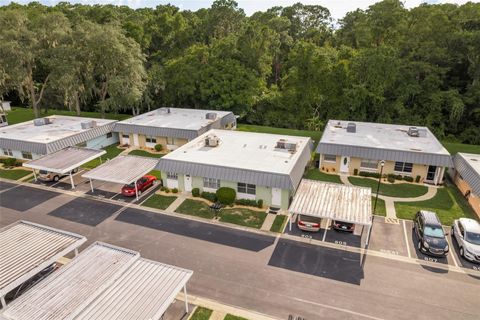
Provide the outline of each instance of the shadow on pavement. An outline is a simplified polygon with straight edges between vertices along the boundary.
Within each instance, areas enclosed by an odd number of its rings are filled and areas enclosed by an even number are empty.
[[[102,222],[112,215],[117,211],[122,208],[122,206],[89,199],[80,198],[76,198],[71,201],[59,207],[48,214],[49,215],[75,222],[91,226],[95,226]]]
[[[242,249],[257,252],[266,248],[274,243],[274,237],[238,230],[228,228],[190,220],[150,212],[138,209],[128,208],[117,216],[115,220],[150,228],[170,233],[206,241],[214,243]]]
[[[30,187],[24,186],[17,186],[19,187],[9,190],[7,190],[1,194],[0,199],[0,206],[11,209],[23,212],[28,210],[49,200],[61,194],[46,190],[42,190]]]

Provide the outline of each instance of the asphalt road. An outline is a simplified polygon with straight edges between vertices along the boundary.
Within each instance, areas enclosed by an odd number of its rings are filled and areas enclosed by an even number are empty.
[[[19,219],[23,219],[82,234],[88,238],[87,245],[96,240],[107,242],[139,251],[144,257],[194,270],[194,275],[187,288],[192,294],[285,319],[290,315],[301,316],[307,320],[318,319],[478,319],[480,280],[470,275],[372,256],[361,256],[350,252],[252,233],[131,208],[106,206],[105,202],[90,199],[85,202],[69,195],[40,190],[25,186],[9,188],[3,181],[0,185],[0,228]]]

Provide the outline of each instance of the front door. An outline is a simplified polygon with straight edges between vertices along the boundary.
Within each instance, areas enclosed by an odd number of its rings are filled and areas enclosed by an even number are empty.
[[[281,206],[281,189],[279,188],[272,188],[272,206]]]
[[[341,159],[340,168],[340,172],[343,173],[349,173],[349,167],[350,157],[344,156],[342,156]]]
[[[192,188],[192,180],[190,175],[186,174],[184,177],[184,183],[185,191],[187,192],[191,192]]]
[[[133,140],[134,140],[133,142],[134,146],[139,146],[139,141],[138,134],[133,134]]]
[[[435,166],[429,166],[428,169],[426,179],[428,181],[434,181],[436,173],[437,167]]]

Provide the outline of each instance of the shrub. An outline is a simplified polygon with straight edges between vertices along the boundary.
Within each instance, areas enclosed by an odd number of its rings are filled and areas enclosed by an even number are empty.
[[[258,202],[254,200],[246,199],[236,199],[235,202],[235,204],[239,205],[248,206],[256,207],[258,206]]]
[[[160,144],[156,144],[154,147],[154,149],[158,152],[162,151],[163,150],[163,146]]]
[[[356,177],[358,174],[358,170],[359,169],[355,168],[353,173]]]
[[[420,175],[417,175],[415,179],[415,182],[418,183],[419,183],[421,178]]]
[[[380,174],[375,172],[371,172],[361,171],[359,173],[360,176],[366,177],[379,178],[380,176]]]
[[[205,191],[201,193],[201,197],[212,202],[216,202],[217,198],[216,194],[215,193],[207,192],[206,193]]]
[[[170,189],[166,187],[165,186],[164,192],[169,193],[170,193]]]
[[[178,193],[178,189],[176,188],[174,188],[170,191],[173,191],[171,192],[175,194]]]
[[[395,179],[400,180],[404,179],[404,176],[400,175],[395,175]]]
[[[200,192],[199,188],[193,188],[191,192],[192,192],[192,196],[195,197],[199,197],[200,193]]]
[[[387,177],[389,180],[389,181],[393,179],[393,182],[396,178],[396,175],[394,174],[388,174]]]
[[[17,160],[14,158],[7,158],[2,161],[5,165],[5,166],[9,167],[18,165],[17,164]]]
[[[395,182],[395,178],[393,174],[393,176],[389,175],[387,178],[387,181],[391,183],[394,183]]]
[[[259,199],[257,202],[257,204],[258,208],[262,208],[263,206],[263,199]]]
[[[410,176],[405,176],[404,175],[403,180],[409,182],[413,182],[414,180],[414,178]]]
[[[236,197],[236,193],[234,189],[226,187],[222,187],[218,189],[217,188],[216,195],[219,202],[225,205],[229,205],[234,203]]]

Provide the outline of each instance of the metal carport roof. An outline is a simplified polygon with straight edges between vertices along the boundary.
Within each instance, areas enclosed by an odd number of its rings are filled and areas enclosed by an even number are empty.
[[[68,253],[75,250],[86,241],[85,237],[72,233],[33,223],[25,221],[19,221],[0,229],[0,296],[4,302],[3,298],[7,293],[21,284]]]
[[[87,148],[72,147],[68,147],[61,150],[51,153],[40,158],[23,163],[24,167],[40,170],[44,170],[52,172],[64,174],[70,172],[74,169],[88,162],[105,154],[106,150],[99,150]]]
[[[322,182],[307,179],[303,179],[298,188],[288,211],[293,214],[299,214],[348,222],[356,224],[369,226],[372,224],[371,189],[369,188]]]
[[[136,181],[144,175],[153,170],[156,166],[158,162],[158,159],[138,156],[121,155],[108,161],[94,169],[93,169],[82,175],[85,178],[121,184],[129,184]]]

